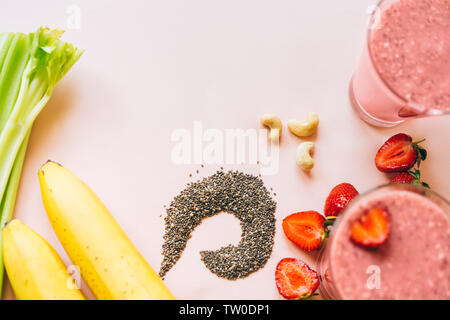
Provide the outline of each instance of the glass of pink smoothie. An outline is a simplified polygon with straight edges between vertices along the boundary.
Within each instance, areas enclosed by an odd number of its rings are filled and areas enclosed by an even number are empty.
[[[426,188],[410,185],[387,185],[372,190],[355,198],[341,214],[334,225],[331,234],[318,258],[318,268],[321,279],[320,289],[322,296],[329,299],[369,300],[392,299],[450,299],[450,203],[435,193]],[[390,217],[390,233],[386,242],[374,249],[361,247],[350,240],[350,230],[353,223],[369,210],[381,206],[386,209]]]
[[[367,35],[367,39],[359,65],[353,76],[350,85],[350,99],[353,106],[364,120],[376,126],[393,126],[411,118],[450,113],[450,0],[381,0],[373,13]]]

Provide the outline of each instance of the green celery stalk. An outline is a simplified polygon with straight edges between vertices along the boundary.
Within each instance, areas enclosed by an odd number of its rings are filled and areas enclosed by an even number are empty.
[[[13,214],[16,200],[17,192],[19,187],[21,174],[26,152],[31,130],[30,130],[27,135],[20,149],[15,162],[8,182],[6,191],[4,196],[0,205],[0,211],[1,215],[0,220],[0,254],[3,243],[2,242],[2,230],[6,223],[12,219]],[[3,288],[4,273],[3,260],[3,256],[1,253],[0,256],[0,288]]]
[[[0,134],[0,195],[3,195],[5,190],[7,181],[18,151],[28,131],[39,113],[48,101],[55,85],[65,74],[78,59],[81,56],[82,52],[68,43],[58,40],[62,33],[60,30],[50,30],[46,28],[40,28],[37,32],[26,36],[24,40],[28,45],[28,50],[23,54],[20,52],[17,63],[21,63],[23,55],[30,55],[23,72],[15,102],[12,107],[9,106],[9,115]],[[4,62],[3,68],[7,67],[7,61]],[[19,34],[18,38],[22,40],[23,35]],[[3,91],[3,87],[0,87],[0,91]],[[13,58],[13,63],[16,63]]]
[[[29,137],[34,121],[49,99],[57,82],[67,73],[83,52],[71,44],[59,40],[63,32],[57,29],[53,30],[41,27],[36,32],[28,34],[16,33],[0,33],[0,200],[0,228],[12,218],[18,186]],[[3,274],[3,261],[0,257],[0,278]],[[0,297],[2,288],[0,280]]]

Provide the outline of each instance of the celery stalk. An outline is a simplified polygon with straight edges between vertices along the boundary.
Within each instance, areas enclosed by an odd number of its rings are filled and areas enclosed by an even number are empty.
[[[56,29],[40,28],[34,33],[27,34],[17,33],[0,33],[0,200],[0,228],[11,219],[23,164],[31,128],[36,118],[49,99],[57,82],[66,74],[81,55],[82,51],[70,44],[59,40],[63,32]],[[3,274],[3,262],[0,257],[0,278]]]
[[[31,130],[30,130],[27,135],[20,149],[15,162],[8,182],[6,191],[4,196],[0,205],[0,211],[1,215],[0,220],[0,248],[2,248],[2,230],[6,223],[11,220],[14,210],[15,203],[16,201],[16,197],[19,186],[22,169],[26,152]],[[0,254],[0,288],[3,288],[4,271],[3,262],[3,255]]]

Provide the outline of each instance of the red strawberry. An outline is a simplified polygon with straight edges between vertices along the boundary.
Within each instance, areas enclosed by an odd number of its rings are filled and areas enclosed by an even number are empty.
[[[352,224],[350,232],[350,239],[355,243],[360,245],[364,247],[375,248],[385,243],[389,236],[390,230],[390,218],[388,212],[384,208],[376,207],[371,209],[367,212],[359,219]]]
[[[402,172],[394,176],[394,177],[390,182],[390,184],[411,184],[416,178],[408,172]]]
[[[318,274],[302,261],[294,258],[284,258],[277,264],[275,275],[276,285],[279,292],[284,298],[297,300],[301,299],[305,299],[313,295],[320,283]]]
[[[417,145],[424,140],[416,142],[412,142],[412,139],[408,134],[400,133],[393,136],[386,141],[377,152],[375,159],[375,164],[378,169],[383,172],[397,172],[406,171],[413,167],[416,162],[420,165],[420,162],[426,158],[427,154],[426,150]]]
[[[325,216],[329,217],[332,216],[338,216],[341,211],[346,207],[351,200],[359,194],[357,190],[351,184],[347,183],[341,183],[333,188],[327,198],[325,203],[324,212]]]
[[[421,185],[425,187],[430,188],[428,184],[420,181],[420,173],[419,169],[414,171],[402,172],[393,177],[393,178],[390,182],[390,184],[410,184]]]
[[[306,251],[312,251],[318,249],[328,233],[324,225],[325,219],[322,215],[315,211],[305,211],[292,214],[288,216],[283,220],[282,225],[286,237],[302,249]]]

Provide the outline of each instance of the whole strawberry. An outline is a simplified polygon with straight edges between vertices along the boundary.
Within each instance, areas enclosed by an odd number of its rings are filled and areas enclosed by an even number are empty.
[[[430,188],[428,184],[426,182],[422,182],[420,179],[420,172],[419,170],[416,170],[412,171],[402,172],[393,177],[391,181],[390,180],[390,184],[409,184],[420,185],[425,187]]]
[[[390,184],[411,184],[412,182],[416,180],[416,178],[408,172],[402,172],[393,177],[393,178],[390,182]]]
[[[341,183],[333,188],[327,198],[325,204],[324,209],[324,213],[326,217],[334,216],[338,216],[343,209],[347,206],[349,202],[359,194],[357,190],[354,187],[354,186],[348,183]]]

